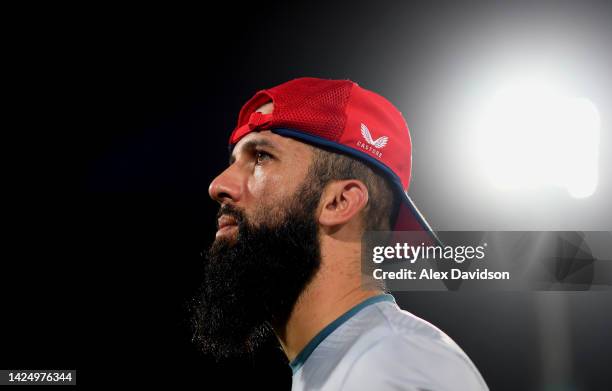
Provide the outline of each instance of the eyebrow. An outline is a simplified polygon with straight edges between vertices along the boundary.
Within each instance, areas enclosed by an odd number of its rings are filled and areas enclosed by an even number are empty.
[[[267,147],[274,150],[278,150],[277,146],[273,143],[266,139],[261,138],[253,140],[250,140],[244,143],[241,147],[242,151],[246,151],[255,149],[257,147]],[[229,166],[235,162],[236,158],[233,152],[229,159]]]

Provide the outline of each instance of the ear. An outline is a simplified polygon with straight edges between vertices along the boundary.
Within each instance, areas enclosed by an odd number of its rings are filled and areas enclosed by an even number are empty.
[[[321,208],[319,216],[319,223],[324,226],[331,227],[341,225],[350,221],[354,216],[359,214],[366,206],[368,202],[369,196],[367,188],[361,181],[353,179],[347,180],[339,180],[330,182],[325,188],[321,198]]]

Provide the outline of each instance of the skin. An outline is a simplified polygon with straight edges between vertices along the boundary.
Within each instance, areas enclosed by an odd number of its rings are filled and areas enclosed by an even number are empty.
[[[360,181],[350,179],[333,181],[325,187],[316,212],[321,249],[321,267],[299,297],[286,323],[272,325],[288,360],[293,360],[312,338],[326,326],[354,306],[368,298],[383,293],[377,289],[367,290],[362,287],[361,262],[361,237],[364,228],[361,213],[368,201],[367,187]],[[250,133],[241,139],[234,148],[229,167],[214,179],[209,186],[209,196],[221,205],[229,204],[244,211],[249,220],[257,224],[275,215],[272,211],[282,213],[282,200],[292,195],[306,177],[313,157],[312,147],[304,143],[266,131]],[[237,228],[231,225],[217,231],[216,238],[227,236],[236,240]],[[272,112],[274,108],[271,102],[260,107],[257,111],[267,114]],[[255,145],[266,142],[272,146]],[[255,213],[263,209],[266,213]],[[268,152],[272,157],[263,154]]]

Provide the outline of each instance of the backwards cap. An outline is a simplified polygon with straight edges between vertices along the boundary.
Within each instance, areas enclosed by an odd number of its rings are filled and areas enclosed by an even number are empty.
[[[393,227],[394,231],[426,231],[432,240],[439,243],[435,234],[407,194],[411,175],[411,152],[412,148],[409,130],[401,113],[396,107],[383,97],[362,87],[350,80],[333,80],[314,78],[298,78],[268,89],[257,92],[241,109],[236,127],[231,134],[229,142],[230,152],[241,138],[253,131],[267,130],[333,151],[351,156],[377,169],[388,179],[401,202]],[[273,102],[274,108],[272,113],[264,114],[254,111],[267,102]]]

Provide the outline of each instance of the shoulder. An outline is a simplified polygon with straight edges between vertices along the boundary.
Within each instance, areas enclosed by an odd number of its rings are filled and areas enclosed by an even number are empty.
[[[427,322],[405,311],[390,310],[385,314],[391,333],[370,342],[369,346],[354,360],[346,374],[343,384],[342,390],[365,390],[369,389],[386,390],[487,390],[487,386],[474,365],[468,357],[454,341],[440,330]]]

